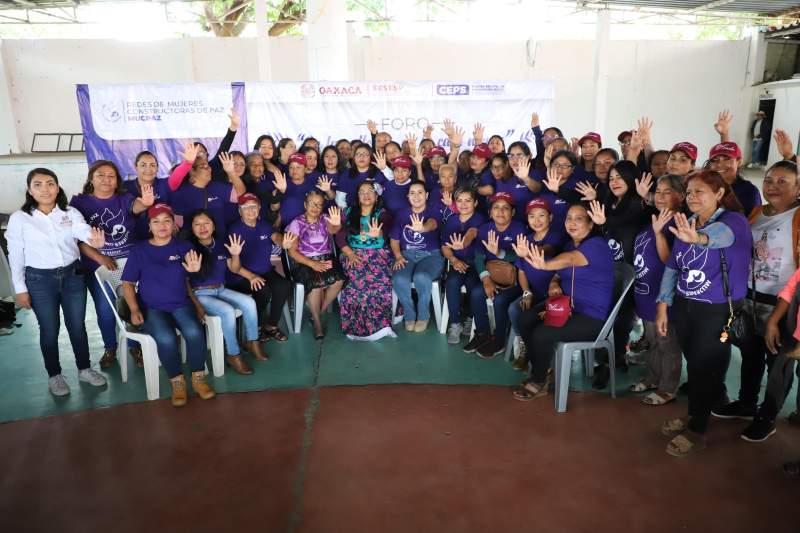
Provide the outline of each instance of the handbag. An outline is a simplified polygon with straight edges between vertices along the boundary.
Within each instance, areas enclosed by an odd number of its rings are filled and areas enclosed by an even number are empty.
[[[571,316],[573,305],[572,295],[574,291],[575,268],[574,265],[572,271],[571,290],[569,296],[564,295],[553,297],[548,297],[545,306],[543,321],[545,326],[559,327],[563,327]]]
[[[753,314],[749,312],[746,306],[741,305],[734,310],[729,283],[727,260],[724,251],[720,249],[720,258],[723,287],[724,292],[729,308],[729,315],[728,320],[720,335],[720,342],[724,343],[730,340],[733,344],[738,345],[750,338],[755,334],[755,319]]]
[[[500,260],[490,260],[486,262],[486,269],[489,274],[492,281],[496,285],[502,290],[514,287],[518,284],[517,270],[516,266],[512,263]]]

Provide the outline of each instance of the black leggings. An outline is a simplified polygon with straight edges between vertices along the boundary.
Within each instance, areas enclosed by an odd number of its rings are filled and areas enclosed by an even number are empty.
[[[604,322],[583,314],[573,313],[563,327],[545,326],[538,317],[545,304],[541,304],[522,313],[519,320],[520,331],[527,347],[526,354],[531,364],[531,379],[536,383],[544,383],[554,355],[557,344],[561,342],[584,341],[594,341],[602,328]]]
[[[720,335],[729,317],[729,309],[727,304],[712,304],[689,300],[676,295],[672,307],[671,317],[674,322],[680,345],[687,362],[688,380],[691,384],[688,396],[689,403],[688,413],[691,418],[688,425],[690,430],[701,434],[706,432],[711,409],[723,393],[725,374],[731,357],[731,342],[720,342]]]
[[[259,325],[277,326],[280,320],[282,310],[291,293],[292,288],[291,283],[274,270],[270,271],[260,276],[267,281],[259,290],[252,290],[249,281],[242,279],[227,286],[230,288],[245,294],[249,294],[255,299],[259,322]],[[267,304],[270,303],[269,315],[265,317]]]

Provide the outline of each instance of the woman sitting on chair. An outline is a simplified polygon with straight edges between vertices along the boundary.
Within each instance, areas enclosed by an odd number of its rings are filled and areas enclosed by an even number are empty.
[[[236,310],[241,311],[244,325],[244,335],[247,342],[247,349],[256,360],[261,361],[269,359],[261,350],[259,341],[258,316],[255,302],[252,297],[225,287],[225,278],[227,270],[237,273],[241,270],[240,256],[244,243],[239,235],[229,235],[227,243],[214,236],[215,230],[210,214],[203,209],[191,214],[186,227],[190,229],[188,239],[202,258],[200,271],[190,276],[191,288],[208,315],[220,317],[226,353],[225,360],[237,373],[248,375],[254,372],[240,355],[236,329]]]
[[[548,325],[540,319],[541,306],[525,311],[520,318],[520,329],[523,333],[529,362],[531,366],[530,375],[512,394],[516,400],[527,401],[547,394],[548,371],[558,342],[587,341],[595,340],[606,320],[613,305],[614,279],[614,263],[611,251],[603,237],[593,234],[594,222],[599,206],[596,202],[592,211],[580,204],[573,205],[568,211],[565,226],[571,241],[567,242],[564,252],[547,261],[543,248],[530,244],[525,260],[535,269],[555,272],[548,289],[548,296],[553,297],[566,295],[571,297],[571,313],[565,324],[560,327]]]
[[[192,373],[192,389],[204,400],[214,398],[216,393],[205,380],[206,339],[202,321],[205,316],[204,309],[188,290],[188,274],[199,272],[201,263],[200,257],[187,242],[174,238],[175,225],[173,211],[167,204],[157,204],[149,209],[151,240],[136,242],[122,272],[124,296],[131,313],[131,324],[143,325],[145,332],[153,337],[157,346],[158,356],[171,382],[172,388],[172,405],[178,407],[187,404],[187,392],[185,379],[181,369],[181,355],[175,328],[179,330],[186,343],[188,360]]]
[[[322,339],[324,335],[320,314],[323,309],[327,309],[336,298],[342,287],[345,277],[340,264],[333,252],[333,242],[331,236],[337,233],[341,226],[341,210],[337,207],[331,207],[327,214],[323,214],[325,196],[317,190],[310,190],[307,195],[304,203],[305,213],[292,221],[286,228],[286,234],[297,235],[297,244],[287,248],[292,262],[291,271],[293,280],[304,285],[313,323],[315,339]]]

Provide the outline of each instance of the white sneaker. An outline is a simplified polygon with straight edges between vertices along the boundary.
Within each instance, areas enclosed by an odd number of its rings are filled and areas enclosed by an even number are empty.
[[[519,335],[514,338],[513,351],[515,359],[524,359],[526,355],[526,346],[523,340]]]
[[[469,337],[472,331],[473,318],[465,318],[462,322],[462,328],[461,335]]]
[[[50,377],[48,383],[50,392],[55,396],[65,396],[70,394],[70,389],[63,375],[59,374],[55,376]]]
[[[456,345],[460,343],[463,328],[461,324],[454,323],[449,326],[447,334],[447,340],[448,344],[452,345]]]
[[[106,385],[107,381],[103,375],[91,368],[80,370],[78,375],[79,381],[86,382],[94,386],[100,387]]]

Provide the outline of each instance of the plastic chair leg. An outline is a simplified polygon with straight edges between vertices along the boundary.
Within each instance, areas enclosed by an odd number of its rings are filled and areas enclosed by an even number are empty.
[[[402,316],[396,316],[398,303],[398,298],[394,290],[392,290],[392,324],[396,324],[402,321]]]
[[[556,353],[555,370],[555,385],[556,389],[555,400],[555,407],[557,412],[562,413],[566,411],[572,357],[572,352],[568,353],[563,349],[558,349]]]
[[[440,334],[446,334],[449,318],[449,311],[446,294],[443,296],[442,303],[441,320],[439,326],[439,330]]]
[[[208,347],[211,353],[212,368],[214,377],[220,377],[224,375],[224,341],[220,317],[206,316],[206,334]]]
[[[595,361],[594,354],[594,349],[592,349],[583,351],[584,356],[586,377],[593,378],[594,374],[594,365]]]
[[[441,289],[438,280],[434,280],[432,283],[431,297],[431,301],[433,306],[434,316],[437,328],[439,330],[442,326],[442,310]]]
[[[127,368],[128,361],[127,354],[123,352],[121,355],[118,355],[118,360],[120,368],[122,382],[127,382],[128,378],[128,366]],[[119,334],[117,338],[118,352],[120,349],[120,347],[125,347],[127,343],[127,338],[123,331],[119,331]]]
[[[616,384],[615,373],[616,367],[615,346],[613,330],[609,334],[607,340],[608,344],[607,349],[609,356],[609,365],[610,377],[609,384],[611,396],[612,398],[616,398]]]
[[[510,330],[506,345],[505,357],[507,361],[512,361],[514,358],[513,348],[514,342],[517,336],[512,327]]]
[[[293,328],[290,309],[288,303],[285,303],[283,310],[283,314],[286,325],[287,331],[294,332]]]
[[[301,332],[302,326],[302,320],[304,304],[304,288],[302,284],[295,284],[295,300],[294,323],[294,331],[297,335]]]
[[[145,381],[147,396],[148,400],[158,400],[160,396],[159,385],[159,361],[157,353],[157,347],[155,342],[151,337],[140,341],[143,357]]]

